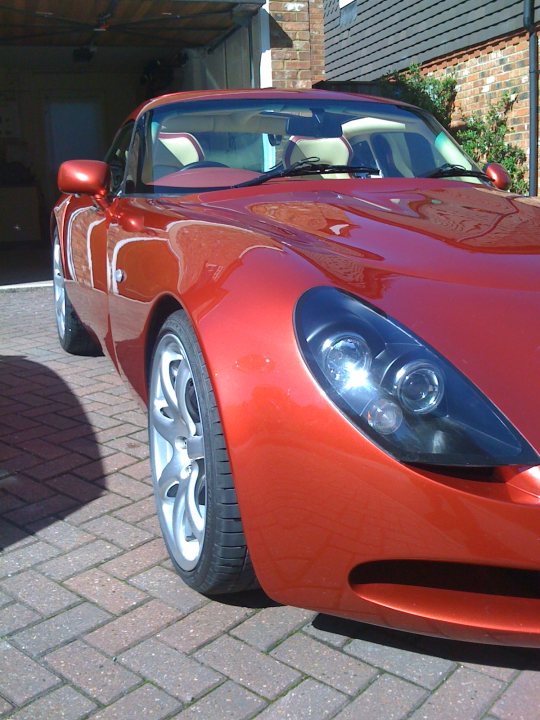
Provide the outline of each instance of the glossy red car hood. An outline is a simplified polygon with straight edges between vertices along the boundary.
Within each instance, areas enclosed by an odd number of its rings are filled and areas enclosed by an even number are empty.
[[[371,302],[405,325],[449,359],[489,397],[540,452],[539,390],[540,354],[540,207],[534,201],[462,182],[448,181],[377,180],[356,182],[321,180],[298,183],[279,183],[243,190],[240,197],[221,205],[215,195],[206,207],[226,212],[230,220],[246,228],[269,233],[291,252],[308,260],[320,277],[320,284],[336,284]]]

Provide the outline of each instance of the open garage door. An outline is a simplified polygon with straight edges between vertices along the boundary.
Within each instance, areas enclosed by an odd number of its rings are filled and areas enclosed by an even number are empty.
[[[33,279],[32,263],[48,252],[47,227],[49,210],[57,195],[55,177],[59,162],[84,152],[88,156],[102,157],[121,121],[140,101],[164,92],[214,87],[245,87],[259,85],[258,59],[261,46],[259,12],[265,0],[92,0],[77,2],[70,0],[0,0],[0,253],[0,284],[3,280],[1,268],[15,264],[19,253],[24,259],[28,279]],[[30,242],[34,250],[26,252]]]
[[[5,0],[0,4],[0,37],[2,44],[44,45],[48,44],[80,46],[91,45],[155,45],[192,47],[216,44],[226,35],[245,24],[246,19],[257,13],[265,0],[95,0],[88,2],[75,2],[67,0]]]

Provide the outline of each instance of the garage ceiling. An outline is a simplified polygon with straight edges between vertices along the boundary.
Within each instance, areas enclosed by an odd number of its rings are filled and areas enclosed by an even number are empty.
[[[264,0],[83,0],[0,0],[0,46],[31,47],[36,46],[77,47],[168,47],[176,49],[202,47],[215,47],[234,31],[245,24],[264,5]]]

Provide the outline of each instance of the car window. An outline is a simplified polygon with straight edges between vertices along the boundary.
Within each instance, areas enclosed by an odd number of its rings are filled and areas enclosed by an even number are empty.
[[[110,192],[114,194],[118,192],[124,179],[128,152],[133,132],[134,123],[131,121],[121,128],[106,155],[105,160],[109,165],[111,173],[110,188]]]
[[[346,173],[348,167],[362,166],[372,170],[362,176],[376,178],[399,177],[409,178],[426,176],[446,164],[458,165],[469,172],[479,170],[434,118],[415,108],[375,100],[266,99],[258,97],[254,99],[187,101],[161,105],[150,111],[140,121],[141,161],[129,169],[133,191],[140,193],[177,193],[234,186],[277,168],[286,168],[308,159],[323,165],[339,166],[339,176],[321,173],[320,178],[335,177],[354,179],[354,172]],[[476,178],[465,178],[472,182],[481,182]]]

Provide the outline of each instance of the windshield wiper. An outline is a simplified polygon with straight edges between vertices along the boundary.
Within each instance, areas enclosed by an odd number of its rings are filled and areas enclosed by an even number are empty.
[[[369,175],[377,175],[381,173],[378,168],[362,165],[336,165],[320,162],[319,158],[314,157],[300,160],[286,168],[279,166],[271,169],[263,173],[256,178],[231,186],[234,188],[238,188],[262,184],[272,179],[305,175],[315,175],[333,173],[347,173]]]
[[[446,164],[422,175],[422,177],[431,178],[460,177],[475,177],[489,181],[490,179],[484,172],[472,169],[468,170],[457,164]]]

